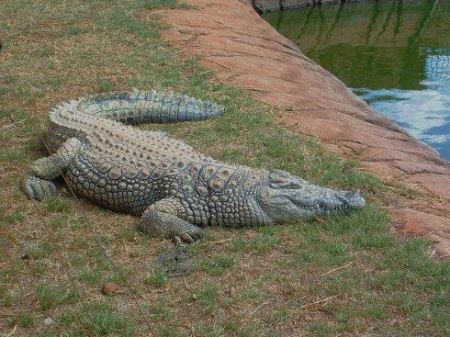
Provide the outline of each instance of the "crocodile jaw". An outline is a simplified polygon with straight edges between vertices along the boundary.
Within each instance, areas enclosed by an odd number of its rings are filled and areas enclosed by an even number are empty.
[[[333,212],[344,211],[348,211],[361,208],[365,206],[365,200],[360,194],[355,192],[335,190],[318,186],[282,171],[276,171],[270,173],[268,186],[261,188],[258,198],[258,202],[262,208],[274,223],[281,223],[293,221],[300,219],[308,219],[322,215],[327,215]]]

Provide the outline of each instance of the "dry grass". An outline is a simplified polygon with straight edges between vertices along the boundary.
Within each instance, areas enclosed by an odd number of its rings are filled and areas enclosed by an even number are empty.
[[[355,170],[356,163],[344,162],[328,154],[313,140],[294,135],[277,126],[269,109],[253,101],[237,90],[209,82],[208,73],[193,60],[181,58],[158,39],[158,31],[162,26],[154,12],[134,18],[140,9],[176,5],[174,1],[54,1],[4,0],[0,9],[0,36],[3,46],[0,57],[0,334],[15,336],[148,336],[150,331],[154,336],[370,336],[444,336],[448,331],[448,264],[432,261],[427,256],[427,244],[419,240],[402,240],[389,233],[389,220],[379,205],[396,198],[375,178]],[[149,238],[134,230],[135,218],[102,209],[83,200],[78,201],[61,185],[61,195],[44,203],[30,201],[19,191],[19,182],[30,163],[45,154],[40,138],[47,112],[59,101],[110,90],[125,90],[132,88],[167,88],[217,100],[227,105],[227,114],[217,120],[163,127],[173,135],[186,139],[197,148],[224,160],[258,166],[284,168],[322,184],[363,190],[372,204],[360,212],[286,226],[251,229],[210,228],[208,238],[188,248],[182,264],[154,262],[161,252],[170,252],[172,245],[167,241]],[[112,296],[101,295],[100,288],[108,280],[121,285],[121,291]],[[186,272],[175,277],[173,271],[184,267]]]

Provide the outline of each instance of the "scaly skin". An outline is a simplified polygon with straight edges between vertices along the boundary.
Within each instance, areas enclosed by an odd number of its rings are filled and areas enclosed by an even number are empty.
[[[50,126],[46,142],[52,154],[33,163],[24,182],[24,189],[30,198],[42,200],[57,192],[52,181],[63,173],[71,189],[100,205],[119,211],[141,216],[138,227],[150,235],[160,235],[190,242],[204,233],[201,227],[208,225],[242,226],[271,224],[312,217],[334,211],[364,207],[364,199],[356,193],[332,190],[314,185],[283,171],[259,170],[222,163],[197,152],[193,148],[178,140],[167,137],[164,133],[145,131],[125,125],[149,122],[170,122],[205,119],[223,113],[223,107],[207,101],[202,101],[176,94],[139,91],[128,93],[104,95],[86,98],[59,105],[50,114]]]

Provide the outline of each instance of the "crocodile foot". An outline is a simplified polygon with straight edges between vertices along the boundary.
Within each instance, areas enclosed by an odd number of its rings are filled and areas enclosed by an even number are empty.
[[[25,178],[23,186],[26,193],[30,199],[35,199],[41,201],[52,196],[56,193],[56,188],[54,183],[50,181],[42,179],[33,176],[29,176]]]
[[[167,199],[163,199],[148,207],[142,216],[138,224],[138,228],[142,231],[153,236],[161,236],[172,239],[173,239],[177,245],[183,242],[193,243],[195,239],[198,239],[204,236],[204,230],[201,228],[181,218],[177,214],[179,209],[181,209],[181,205],[178,201],[168,198]]]

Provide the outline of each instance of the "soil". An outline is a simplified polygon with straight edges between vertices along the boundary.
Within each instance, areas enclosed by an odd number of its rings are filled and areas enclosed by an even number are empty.
[[[194,260],[189,254],[188,250],[185,246],[175,245],[171,245],[170,247],[160,253],[155,259],[153,263],[153,269],[162,270],[167,273],[169,277],[176,277],[184,275],[194,270],[195,265]]]

